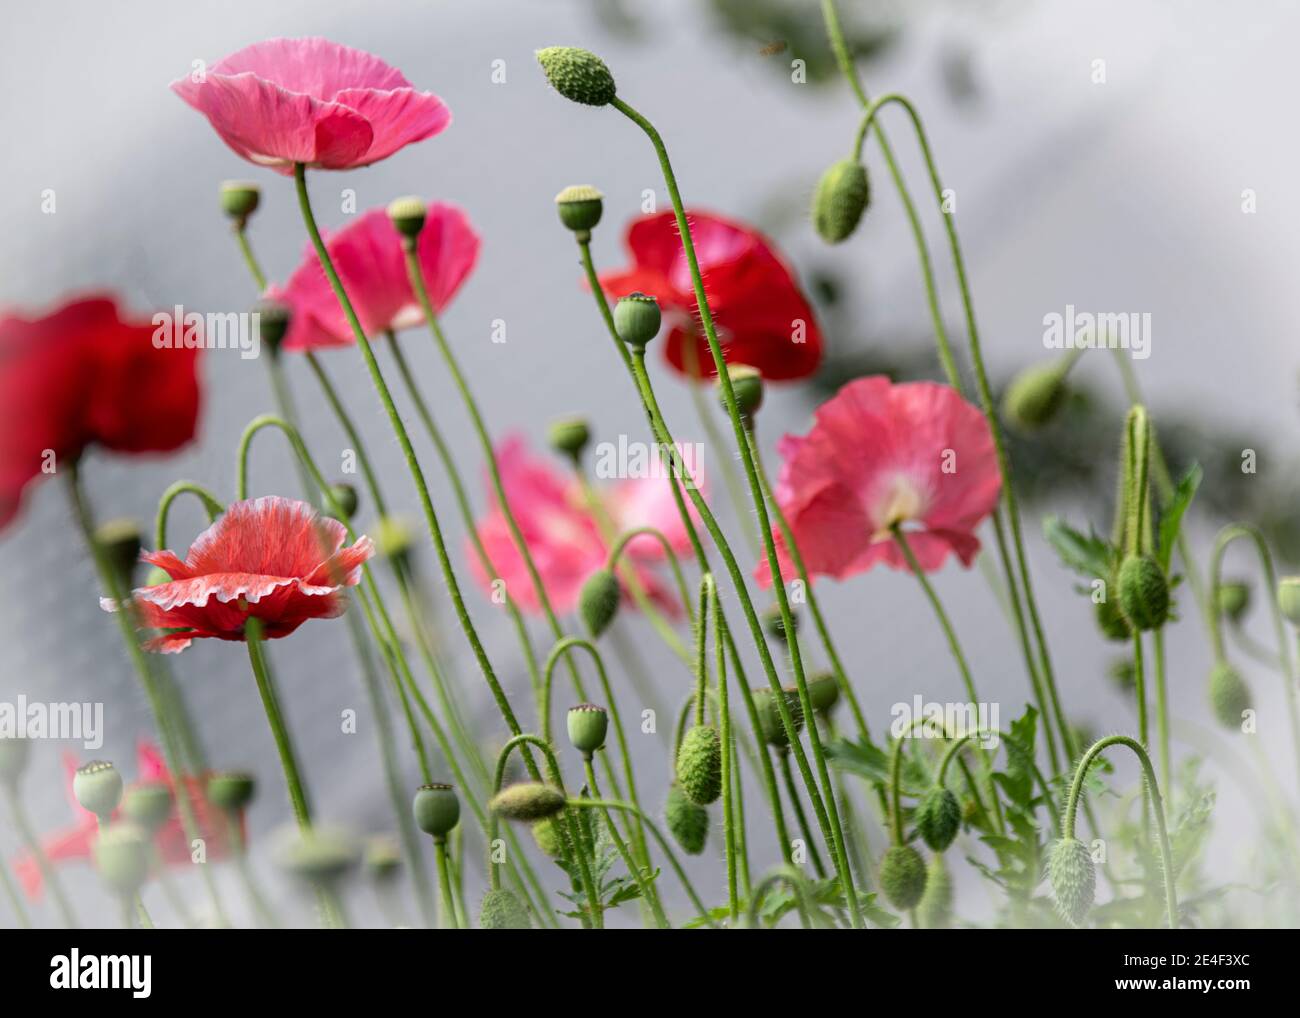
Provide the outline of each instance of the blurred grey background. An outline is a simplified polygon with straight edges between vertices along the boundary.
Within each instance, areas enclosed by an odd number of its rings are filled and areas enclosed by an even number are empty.
[[[688,203],[749,221],[770,232],[819,301],[835,365],[913,363],[933,348],[912,238],[875,148],[867,149],[876,200],[859,234],[833,253],[815,237],[804,210],[820,170],[849,150],[860,112],[829,60],[816,2],[484,0],[474,3],[144,2],[110,5],[58,1],[9,8],[0,71],[6,185],[0,192],[0,301],[34,310],[84,290],[113,289],[134,309],[244,310],[255,295],[215,200],[221,179],[255,178],[264,192],[250,235],[269,275],[283,281],[306,244],[289,180],[243,163],[166,86],[190,67],[266,37],[317,34],[376,53],[446,101],[456,119],[444,134],[363,171],[310,177],[322,225],[341,226],[341,190],[354,188],[361,211],[409,192],[464,205],[484,238],[481,261],[444,321],[497,436],[522,430],[542,449],[546,422],[564,414],[587,414],[600,441],[643,437],[641,412],[610,354],[551,198],[566,183],[592,182],[608,196],[593,248],[603,269],[624,264],[620,233],[649,189],[668,207],[650,147],[619,115],[568,104],[549,91],[531,55],[544,44],[583,44],[607,58],[626,97],[653,119],[667,140]],[[844,3],[870,91],[905,91],[922,111],[956,210],[988,358],[999,379],[1042,356],[1042,316],[1065,307],[1153,314],[1152,357],[1137,365],[1157,421],[1174,442],[1181,427],[1260,443],[1259,473],[1214,475],[1220,504],[1244,504],[1295,475],[1294,297],[1299,141],[1288,120],[1298,74],[1291,47],[1300,19],[1291,3],[1158,2]],[[106,756],[133,776],[134,742],[150,734],[150,719],[56,484],[35,489],[21,520],[0,538],[0,696],[106,703]],[[342,624],[312,623],[271,650],[319,814],[361,833],[393,829],[371,722]],[[881,570],[824,589],[823,598],[877,732],[896,701],[958,697],[959,679],[920,592],[908,577]],[[209,352],[201,442],[169,460],[141,462],[94,456],[86,471],[98,516],[152,520],[159,493],[179,475],[233,496],[235,443],[246,421],[272,406],[262,364]],[[1104,678],[1112,650],[1096,637],[1089,606],[1038,534],[1046,510],[1108,529],[1109,458],[1090,501],[1053,488],[1026,513],[1037,586],[1068,712],[1099,732],[1133,729],[1129,704]],[[240,647],[207,640],[173,661],[215,766],[256,770],[263,783],[249,826],[259,869],[269,831],[288,817],[274,750]],[[1020,657],[979,572],[950,568],[937,578],[983,690],[1001,703],[1004,726],[1029,696]],[[355,350],[325,354],[396,502],[415,514],[414,491]],[[1169,641],[1173,713],[1206,727],[1207,644],[1189,598]],[[415,333],[405,343],[482,507],[481,461],[460,405],[429,344]],[[456,630],[427,546],[420,569],[483,740],[499,744],[504,732]],[[924,215],[955,343],[964,336],[950,264],[914,145],[900,117],[891,132]],[[69,824],[59,748],[38,746],[25,797],[43,831]],[[1260,710],[1262,750],[1294,792],[1279,679],[1246,665]],[[1227,880],[1255,838],[1251,808],[1225,778],[1212,856]],[[473,587],[470,606],[518,706],[527,704],[527,680],[504,615]],[[760,426],[769,452],[783,431],[802,431],[824,390],[801,385],[771,388]],[[315,455],[335,465],[344,443],[302,363],[288,362]],[[630,626],[666,704],[679,704],[690,679],[640,619]],[[284,443],[268,433],[254,448],[253,491],[298,494]],[[644,799],[656,806],[666,786],[666,719],[655,737],[634,735]],[[655,359],[663,400],[679,438],[700,439],[686,389]],[[1114,446],[1118,408],[1057,439],[1064,451]],[[1123,404],[1113,366],[1093,355],[1075,373],[1105,408]],[[717,898],[722,886],[718,836],[689,870]],[[172,514],[172,544],[182,551],[205,522],[187,500]],[[754,790],[750,805],[755,867],[775,861]],[[432,458],[427,467],[457,551],[464,538]],[[89,915],[102,898],[87,867],[67,869]],[[986,913],[987,891],[963,884],[958,913]],[[1200,512],[1191,526],[1204,562],[1217,516]],[[353,906],[365,921],[379,921],[360,887]],[[345,709],[359,711],[358,734],[340,732]],[[792,82],[791,61],[807,60],[810,81]],[[508,342],[489,342],[493,320],[506,322]],[[56,191],[57,214],[42,214],[41,193]],[[623,681],[624,712],[634,716],[639,703]],[[14,852],[15,832],[1,827],[0,851]],[[470,871],[470,905],[476,906],[481,874]],[[411,786],[417,771],[400,741]],[[1242,213],[1248,188],[1258,212]]]

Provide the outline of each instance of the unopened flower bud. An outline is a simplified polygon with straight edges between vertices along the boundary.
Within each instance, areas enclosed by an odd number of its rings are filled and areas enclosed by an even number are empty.
[[[748,365],[738,364],[726,366],[738,412],[743,420],[750,420],[762,405],[764,391],[762,376],[758,370]],[[725,411],[727,409],[725,397],[721,392],[721,383],[719,382],[719,397]]]
[[[513,891],[505,888],[490,889],[485,895],[482,902],[479,917],[479,925],[481,929],[528,929],[532,927],[528,911]]]
[[[402,859],[400,848],[393,838],[383,835],[371,837],[365,842],[363,858],[364,869],[368,877],[377,883],[385,884],[395,879],[401,871]]]
[[[784,724],[776,699],[770,688],[762,687],[753,691],[753,698],[759,719],[762,736],[769,745],[783,749],[789,746],[789,735]],[[796,732],[803,728],[804,721],[801,704],[797,695],[783,690],[783,696],[795,726]]]
[[[567,801],[563,792],[555,787],[539,782],[524,782],[508,786],[495,795],[489,803],[489,807],[492,811],[509,820],[530,822],[547,819],[559,813],[565,808]]]
[[[74,775],[73,784],[74,797],[83,808],[93,813],[102,820],[109,819],[123,797],[123,781],[120,774],[110,761],[92,761],[77,769]]]
[[[171,813],[172,801],[172,793],[170,787],[163,781],[151,781],[137,784],[126,789],[122,802],[122,812],[131,821],[135,823],[148,833],[153,833],[159,829]]]
[[[337,504],[339,509],[349,520],[355,516],[359,506],[359,495],[354,485],[344,482],[337,482],[329,486],[329,491],[332,502]]]
[[[855,159],[844,159],[831,165],[820,178],[814,195],[813,208],[813,223],[819,235],[828,243],[835,244],[847,239],[856,229],[870,201],[870,189],[866,168]]]
[[[595,752],[604,746],[608,728],[608,714],[604,707],[591,704],[582,704],[569,709],[567,716],[567,727],[571,743],[580,753],[589,758]]]
[[[935,854],[928,864],[925,890],[917,907],[917,918],[922,928],[931,929],[944,929],[952,922],[953,888],[950,874],[942,855]]]
[[[807,680],[809,699],[814,711],[820,714],[828,714],[838,702],[840,695],[840,687],[836,676],[830,672],[822,672],[811,676]]]
[[[242,229],[248,219],[256,210],[260,203],[260,188],[255,182],[228,180],[220,184],[220,201],[223,212]]]
[[[536,57],[551,85],[564,97],[577,103],[594,106],[608,105],[614,98],[616,93],[615,82],[609,69],[601,59],[589,51],[574,47],[553,46],[536,51]]]
[[[688,731],[683,738],[678,751],[676,768],[677,778],[685,794],[698,805],[707,805],[717,800],[722,792],[721,772],[722,750],[718,729],[709,725],[697,725]]]
[[[669,789],[664,809],[665,822],[674,839],[687,854],[699,856],[704,850],[710,825],[708,811],[690,799],[677,783],[673,783]]]
[[[256,789],[256,782],[251,774],[244,772],[217,772],[208,776],[206,784],[207,797],[215,806],[229,813],[234,813],[245,809],[253,800]]]
[[[460,815],[460,806],[458,797],[453,786],[449,784],[428,784],[417,789],[413,803],[413,813],[417,827],[437,840],[444,839],[458,823]]]
[[[926,864],[918,851],[910,845],[895,845],[887,850],[881,862],[879,877],[879,884],[888,901],[897,909],[908,910],[916,906],[923,896],[927,879]]]
[[[1080,841],[1074,838],[1057,840],[1049,850],[1048,875],[1055,899],[1057,910],[1061,917],[1074,926],[1081,923],[1093,905],[1096,887],[1096,870],[1088,848]]]
[[[134,578],[142,546],[141,532],[138,523],[129,519],[113,519],[100,524],[95,531],[94,538],[123,591],[129,591],[134,585]]]
[[[1300,628],[1300,576],[1283,577],[1279,582],[1277,593],[1279,608],[1283,616],[1294,626]]]
[[[1023,370],[1012,380],[1003,397],[1002,410],[1003,417],[1020,432],[1033,432],[1048,423],[1064,402],[1066,393],[1065,376],[1060,363],[1033,365]]]
[[[1145,555],[1130,555],[1122,564],[1118,578],[1120,607],[1129,623],[1140,631],[1156,630],[1168,619],[1170,603],[1168,582],[1158,562],[1152,556]]]
[[[1250,588],[1248,584],[1242,581],[1227,580],[1220,582],[1215,592],[1216,605],[1220,614],[1235,622],[1240,620],[1248,610],[1250,599]]]
[[[589,236],[590,232],[600,221],[603,210],[603,194],[591,185],[574,185],[565,188],[554,198],[562,224],[568,229],[580,235],[579,240]]]
[[[662,319],[660,307],[656,298],[637,291],[623,297],[617,301],[613,313],[616,331],[624,342],[635,347],[643,347],[658,335]]]
[[[392,223],[408,245],[416,240],[424,227],[427,215],[427,207],[423,199],[415,196],[404,196],[394,200],[388,205],[387,212]]]
[[[148,874],[150,863],[149,841],[147,835],[135,824],[123,822],[106,827],[95,841],[93,851],[96,867],[104,881],[122,897],[133,897],[144,883]]]
[[[1252,698],[1249,688],[1238,671],[1224,662],[1219,662],[1211,670],[1208,686],[1208,694],[1215,717],[1227,728],[1240,728],[1242,721],[1242,713],[1252,708]]]
[[[0,737],[0,784],[12,788],[16,787],[26,768],[29,757],[30,745],[28,739],[9,736]]]
[[[563,854],[563,843],[561,834],[552,819],[544,819],[534,823],[531,828],[533,838],[539,849],[548,857],[557,858]]]
[[[961,821],[961,807],[954,793],[943,787],[935,786],[928,791],[919,803],[916,814],[917,828],[926,844],[937,853],[942,853],[952,844],[959,830]]]
[[[785,627],[779,604],[774,603],[764,610],[761,620],[765,630],[768,634],[784,643],[786,639]],[[796,633],[798,632],[800,617],[792,606],[790,612],[791,622]]]
[[[600,569],[591,575],[584,584],[579,594],[579,614],[592,638],[597,638],[605,631],[616,616],[621,598],[621,591],[617,578],[610,569]]]
[[[271,854],[275,863],[294,877],[310,885],[330,885],[336,883],[357,863],[360,853],[357,844],[349,834],[339,829],[319,826],[308,829],[284,828],[275,837]]]
[[[292,315],[291,308],[285,302],[271,298],[264,298],[256,303],[252,309],[257,321],[260,341],[273,355],[277,353],[289,327]]]
[[[590,439],[590,429],[586,420],[579,417],[569,417],[552,422],[548,432],[549,443],[556,452],[569,457],[576,463],[580,458]]]

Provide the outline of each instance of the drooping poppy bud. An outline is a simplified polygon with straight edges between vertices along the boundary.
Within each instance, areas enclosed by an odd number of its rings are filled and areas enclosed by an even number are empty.
[[[937,853],[942,853],[951,845],[959,830],[961,821],[961,807],[954,793],[943,787],[935,786],[926,793],[919,804],[916,815],[917,828],[926,844]]]
[[[606,630],[617,614],[621,596],[618,580],[610,569],[600,569],[592,574],[582,586],[579,597],[579,614],[593,639],[598,638]]]
[[[753,697],[762,735],[767,744],[783,749],[789,746],[789,738],[775,696],[769,688],[761,687],[753,691]],[[787,690],[783,694],[797,732],[803,727],[804,721],[801,703],[797,695]]]
[[[616,93],[615,81],[608,67],[599,57],[587,50],[575,47],[552,46],[536,51],[536,57],[551,85],[564,97],[577,103],[594,106],[608,105],[614,98]]]
[[[1240,673],[1225,662],[1219,662],[1211,670],[1208,685],[1208,694],[1215,717],[1220,723],[1229,728],[1239,728],[1242,721],[1242,714],[1252,707],[1252,698],[1249,688]]]
[[[916,906],[923,896],[927,879],[926,865],[920,853],[910,845],[895,845],[888,849],[881,862],[879,877],[880,886],[888,901],[897,909],[907,910]]]
[[[1093,905],[1096,887],[1096,870],[1088,848],[1078,839],[1070,838],[1056,841],[1050,850],[1048,873],[1058,912],[1062,918],[1074,925],[1081,923]]]
[[[705,848],[710,824],[708,811],[690,799],[677,783],[673,783],[669,789],[664,809],[664,817],[668,829],[683,851],[691,855],[700,855]]]
[[[524,782],[508,786],[495,795],[489,804],[489,809],[507,819],[530,822],[547,819],[556,815],[564,809],[567,801],[563,792],[553,786],[538,782]]]
[[[821,176],[814,195],[812,214],[814,226],[820,236],[828,243],[837,244],[848,238],[855,231],[869,203],[870,189],[866,168],[855,159],[845,159],[832,164]]]
[[[527,910],[520,900],[511,890],[504,888],[490,889],[485,895],[480,908],[479,925],[481,929],[531,929],[531,921]]]
[[[329,486],[330,494],[334,503],[337,503],[340,510],[348,519],[354,518],[359,507],[359,495],[355,486],[345,482],[337,482]]]
[[[1140,631],[1147,631],[1159,628],[1168,619],[1170,603],[1168,582],[1158,562],[1150,555],[1129,555],[1122,564],[1118,579],[1120,607],[1129,623]]]
[[[1041,428],[1053,418],[1064,402],[1066,393],[1065,373],[1060,362],[1047,364],[1036,364],[1022,370],[1010,383],[1003,398],[1002,413],[1005,419],[1019,431],[1028,433]]]
[[[697,725],[689,730],[683,738],[678,751],[676,770],[678,780],[683,790],[690,800],[699,805],[707,805],[717,800],[722,792],[722,748],[718,730],[710,725]]]

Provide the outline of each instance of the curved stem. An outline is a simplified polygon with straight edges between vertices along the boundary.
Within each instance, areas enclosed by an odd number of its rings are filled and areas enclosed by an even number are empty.
[[[192,481],[178,480],[170,485],[163,493],[159,502],[155,520],[155,548],[161,550],[168,547],[167,532],[169,515],[174,502],[181,494],[191,494],[198,498],[202,504],[210,525],[224,512],[225,507],[208,489]]]
[[[625,866],[636,882],[643,899],[649,906],[657,926],[661,929],[669,929],[669,923],[658,895],[651,882],[646,876],[638,862],[633,859],[613,819],[608,810],[603,810],[602,815],[611,838]],[[599,784],[590,756],[584,758],[584,771],[591,795],[595,798],[600,798]]]
[[[762,904],[769,892],[779,883],[785,883],[789,885],[796,899],[796,905],[804,928],[811,928],[811,919],[808,904],[812,897],[805,877],[796,867],[786,864],[763,878],[754,888],[747,912],[747,925],[753,928],[759,927],[759,917]]]
[[[648,525],[627,529],[617,539],[611,547],[607,560],[607,568],[614,569],[631,541],[638,537],[646,536],[655,539],[661,546],[669,563],[678,593],[689,619],[693,622],[691,598],[679,557],[671,543],[661,530]]]

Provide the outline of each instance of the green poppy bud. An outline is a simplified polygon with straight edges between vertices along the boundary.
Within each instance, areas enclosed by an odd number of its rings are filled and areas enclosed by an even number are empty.
[[[127,519],[116,519],[104,522],[96,528],[94,538],[123,591],[129,591],[134,585],[134,578],[142,546],[141,532],[137,522]]]
[[[150,847],[147,835],[135,824],[123,822],[106,827],[95,841],[93,851],[96,867],[104,881],[115,891],[124,897],[133,897],[145,882],[150,866]]]
[[[148,833],[156,832],[170,815],[172,804],[172,791],[165,782],[152,781],[137,784],[126,789],[122,802],[122,811],[126,818],[135,823],[143,830]]]
[[[916,906],[924,894],[927,878],[926,864],[918,851],[910,845],[895,845],[888,849],[880,863],[879,884],[888,901],[897,909],[907,910]]]
[[[363,863],[367,876],[376,883],[385,884],[394,880],[400,873],[403,861],[400,848],[393,838],[381,835],[367,839],[364,846]]]
[[[926,844],[937,853],[945,851],[955,839],[961,824],[961,807],[954,793],[943,787],[935,786],[928,791],[919,803],[916,815],[917,828]]]
[[[1170,598],[1168,583],[1159,564],[1152,556],[1145,555],[1130,555],[1122,564],[1118,578],[1120,607],[1129,623],[1140,631],[1158,629],[1169,617]]]
[[[602,218],[603,206],[603,194],[591,185],[574,185],[565,188],[554,198],[562,224],[568,229],[586,238]]]
[[[547,819],[565,810],[567,800],[563,792],[553,786],[538,782],[524,782],[508,786],[493,797],[489,804],[490,809],[506,819],[529,822]]]
[[[1292,576],[1283,578],[1279,581],[1277,595],[1280,610],[1283,616],[1294,626],[1300,628],[1300,577]]]
[[[30,745],[28,739],[15,737],[0,737],[0,783],[11,788],[16,787],[26,768],[30,753]]]
[[[427,215],[427,207],[424,201],[416,196],[405,196],[396,199],[387,206],[387,213],[392,223],[409,247],[418,237],[424,227]]]
[[[437,840],[442,840],[457,825],[460,814],[460,806],[458,797],[453,786],[449,784],[428,784],[417,789],[413,803],[413,813],[417,827]]]
[[[1239,621],[1245,614],[1250,604],[1250,588],[1248,584],[1242,581],[1221,581],[1216,589],[1215,594],[1216,604],[1220,614],[1235,622]]]
[[[255,183],[244,181],[228,180],[221,183],[219,192],[222,211],[242,229],[251,215],[255,212],[260,203],[260,187]]]
[[[809,698],[814,712],[821,714],[829,714],[838,702],[840,695],[840,687],[836,676],[830,672],[821,672],[808,678],[807,682]]]
[[[750,420],[761,406],[764,393],[763,380],[760,371],[748,365],[738,364],[727,366],[728,375],[730,379],[738,411],[743,420]],[[720,390],[719,398],[724,410],[728,409]]]
[[[1093,905],[1096,887],[1096,871],[1088,849],[1081,841],[1071,838],[1056,841],[1049,850],[1048,875],[1060,916],[1073,925],[1080,925]]]
[[[334,503],[337,503],[340,510],[348,519],[354,518],[359,507],[359,495],[355,486],[345,482],[336,482],[329,487],[330,494]]]
[[[591,52],[581,48],[554,46],[536,51],[536,57],[551,85],[564,97],[577,103],[594,106],[608,105],[614,98],[616,93],[615,82],[609,69],[601,59]]]
[[[103,821],[109,818],[120,803],[123,793],[123,781],[120,774],[110,761],[92,761],[77,769],[74,775],[73,788],[75,798],[83,808],[93,813]]]
[[[1252,698],[1249,688],[1238,671],[1226,663],[1220,662],[1212,668],[1209,679],[1208,690],[1210,700],[1215,716],[1223,726],[1230,728],[1239,728],[1242,721],[1242,713],[1252,708]]]
[[[669,789],[664,808],[665,822],[674,839],[687,854],[698,855],[702,853],[706,845],[710,824],[708,812],[704,807],[693,802],[677,784],[673,783]]]
[[[207,797],[217,807],[229,813],[234,813],[245,809],[253,800],[256,789],[256,782],[251,774],[244,772],[220,772],[209,775],[206,784]]]
[[[408,565],[415,540],[412,530],[403,518],[385,515],[379,518],[376,528],[375,545],[381,555],[401,565]]]
[[[263,298],[254,304],[252,311],[256,315],[260,341],[273,355],[277,353],[290,324],[292,314],[289,305],[281,301],[270,298]]]
[[[1108,597],[1104,600],[1096,602],[1094,606],[1095,616],[1098,627],[1106,639],[1117,642],[1130,640],[1132,631],[1118,604],[1118,596],[1114,598]],[[1107,586],[1108,593],[1113,591],[1118,595],[1117,580],[1112,580]]]
[[[855,231],[870,201],[870,188],[866,168],[855,159],[844,159],[833,164],[824,172],[817,185],[813,201],[812,216],[816,231],[827,243],[836,244],[845,240]]]
[[[593,639],[598,638],[606,630],[617,614],[621,597],[621,590],[617,579],[612,570],[600,569],[591,575],[584,584],[580,592],[579,601],[579,614]]]
[[[342,879],[357,862],[360,854],[357,844],[346,832],[330,827],[314,827],[309,829],[285,828],[275,836],[272,851],[274,862],[291,875],[309,885],[330,885]]]
[[[762,621],[765,631],[774,638],[784,643],[786,639],[785,627],[779,604],[772,604],[762,613]],[[790,612],[792,625],[797,634],[801,618],[796,611],[791,607]]]
[[[925,890],[917,907],[917,918],[921,927],[928,929],[938,929],[947,928],[951,922],[954,893],[950,874],[942,855],[935,854],[928,864]]]
[[[637,291],[617,300],[613,313],[616,331],[620,338],[629,345],[642,348],[658,334],[663,319],[657,298]]]
[[[487,891],[482,902],[479,917],[479,925],[481,929],[531,929],[531,922],[527,909],[513,892],[505,888],[498,888]]]
[[[1033,365],[1023,370],[1011,381],[1004,395],[1002,405],[1002,415],[1017,431],[1032,432],[1047,424],[1064,403],[1066,392],[1065,375],[1058,363]]]
[[[570,740],[574,747],[589,759],[593,753],[604,746],[608,728],[608,715],[605,708],[591,704],[582,704],[569,709],[567,716],[567,727]]]
[[[1130,657],[1116,658],[1108,668],[1108,675],[1114,684],[1122,691],[1129,691],[1135,688],[1136,682],[1136,675],[1134,663]]]
[[[570,417],[555,421],[550,425],[548,436],[550,445],[556,452],[569,457],[577,462],[590,441],[590,429],[586,420],[579,417]]]
[[[563,853],[564,845],[561,833],[552,820],[544,819],[532,824],[531,832],[535,842],[540,850],[550,858],[559,858]]]
[[[722,748],[718,730],[710,725],[697,725],[687,732],[678,750],[676,771],[678,780],[687,796],[697,805],[707,805],[717,800],[722,792]]]
[[[769,688],[761,687],[753,691],[753,697],[760,724],[761,732],[765,741],[772,746],[784,749],[789,746],[789,738],[775,696]],[[796,692],[793,696],[787,689],[783,694],[795,725],[796,732],[803,727],[804,721],[801,704]]]

